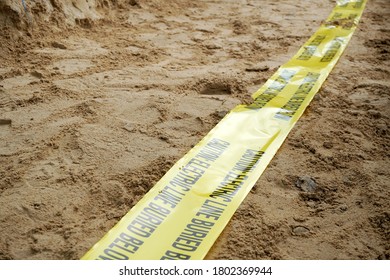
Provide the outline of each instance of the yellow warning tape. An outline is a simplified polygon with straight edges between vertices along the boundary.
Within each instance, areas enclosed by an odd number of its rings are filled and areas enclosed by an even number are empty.
[[[96,244],[81,259],[203,259],[234,213],[267,166],[334,66],[348,43],[364,10],[366,0],[339,0],[336,6],[327,20],[289,62],[280,67],[274,75],[253,95],[254,101],[251,105],[240,105],[235,108],[202,140],[170,169],[164,177]]]

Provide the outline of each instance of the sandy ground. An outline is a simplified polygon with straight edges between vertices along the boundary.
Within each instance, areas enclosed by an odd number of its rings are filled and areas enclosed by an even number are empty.
[[[288,61],[328,15],[336,1],[248,0],[157,1],[37,1],[27,1],[29,14],[25,13],[19,1],[0,0],[0,119],[10,119],[12,124],[0,123],[0,259],[78,259],[112,227],[165,173],[180,158],[207,133],[234,105],[251,102],[250,95],[266,81],[280,65]],[[390,27],[390,2],[386,0],[370,0],[357,30],[341,60],[258,182],[208,254],[207,259],[390,259],[389,157]],[[308,183],[314,188],[315,192],[305,192]]]

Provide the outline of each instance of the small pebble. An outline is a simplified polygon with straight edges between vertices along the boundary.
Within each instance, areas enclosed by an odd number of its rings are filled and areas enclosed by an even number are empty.
[[[134,132],[135,128],[132,124],[127,123],[127,124],[124,125],[123,128],[124,129],[129,132]]]
[[[293,231],[294,235],[306,235],[310,233],[310,230],[307,228],[303,226],[297,226],[293,228]]]
[[[317,186],[317,185],[314,179],[311,177],[307,175],[305,175],[303,176],[298,178],[298,179],[296,182],[296,186],[305,192],[313,192],[316,190]]]

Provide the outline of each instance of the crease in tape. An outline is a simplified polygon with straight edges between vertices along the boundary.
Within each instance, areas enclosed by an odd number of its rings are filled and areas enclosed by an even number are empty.
[[[166,259],[184,260],[189,259],[203,259],[250,190],[256,182],[312,99],[319,89],[338,60],[349,41],[363,12],[367,0],[339,0],[328,18],[302,47],[292,59],[280,67],[272,77],[252,96],[254,100],[251,105],[240,105],[233,109],[192,149],[172,167],[154,187],[98,242],[84,255],[82,259],[122,260],[131,259],[145,260]]]

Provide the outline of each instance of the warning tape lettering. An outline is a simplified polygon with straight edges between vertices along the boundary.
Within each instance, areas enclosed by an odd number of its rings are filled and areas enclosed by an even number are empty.
[[[340,49],[344,41],[344,39],[340,37],[336,37],[331,43],[328,49],[325,54],[321,60],[321,62],[329,62],[333,60],[337,53]]]
[[[258,109],[263,107],[271,100],[276,96],[284,89],[291,79],[296,73],[296,71],[286,69],[281,72],[281,73],[261,95],[257,97],[251,105],[248,106],[251,108],[258,108]]]
[[[296,114],[297,111],[301,106],[303,102],[313,88],[320,76],[320,74],[319,73],[315,73],[309,72],[305,78],[304,78],[303,82],[299,87],[292,97],[280,110],[276,115],[275,117],[280,118],[285,120],[289,120],[292,116]]]
[[[303,53],[296,59],[301,60],[308,60],[312,58],[318,47],[323,41],[326,37],[325,35],[317,35],[308,45],[304,47],[304,49]]]
[[[191,255],[187,253],[196,251],[204,239],[215,224],[215,221],[219,220],[224,211],[229,205],[233,198],[242,187],[249,174],[256,166],[264,152],[247,149],[242,157],[228,173],[215,191],[213,191],[205,201],[195,216],[178,237],[172,245],[171,249],[166,251],[164,255],[161,259],[179,260],[190,259]]]

